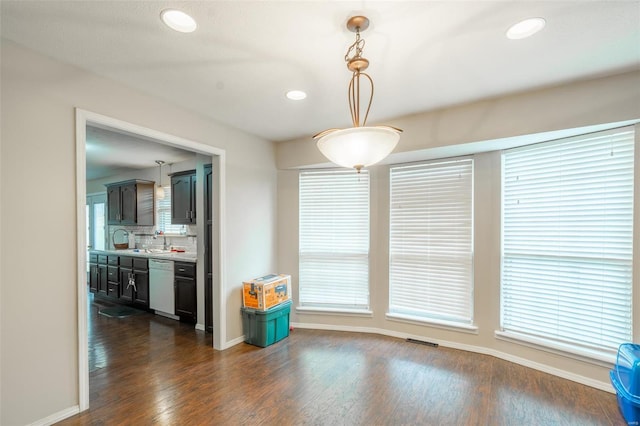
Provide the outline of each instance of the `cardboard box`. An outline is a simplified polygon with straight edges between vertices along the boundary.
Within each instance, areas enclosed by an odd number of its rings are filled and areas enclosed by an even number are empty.
[[[243,282],[243,307],[261,311],[264,311],[273,307],[290,299],[290,293],[291,279],[290,275],[281,274],[279,275],[272,274],[248,281]]]

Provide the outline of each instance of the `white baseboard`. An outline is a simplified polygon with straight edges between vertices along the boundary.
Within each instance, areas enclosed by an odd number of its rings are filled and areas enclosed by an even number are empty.
[[[28,425],[30,426],[48,426],[70,417],[79,413],[80,409],[78,405],[71,407],[50,415],[42,419],[36,421]]]
[[[195,327],[196,331],[197,330],[205,331],[205,326],[202,324],[196,324]]]
[[[226,343],[222,345],[222,350],[227,349],[234,346],[244,342],[245,338],[245,336],[243,335],[239,337],[226,342]]]
[[[290,323],[295,328],[354,332],[376,334],[405,339],[409,338],[423,341],[427,340],[445,347],[492,356],[530,368],[575,382],[611,393],[615,393],[613,386],[608,382],[604,382],[579,375],[544,364],[532,361],[528,359],[519,357],[493,349],[477,346],[429,338],[383,329],[367,327],[357,327],[337,325],[298,323]]]

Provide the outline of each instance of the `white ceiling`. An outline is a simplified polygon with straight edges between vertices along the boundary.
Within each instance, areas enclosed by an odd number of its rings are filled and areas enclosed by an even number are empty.
[[[372,62],[368,71],[374,80],[376,91],[369,122],[393,124],[394,117],[490,97],[640,68],[640,1],[206,1],[0,1],[2,36],[42,53],[100,74],[266,139],[279,141],[312,135],[327,128],[350,125],[346,92],[350,76],[342,59],[355,36],[345,28],[346,19],[355,14],[366,14],[372,21],[370,28],[362,34],[367,43],[363,54]],[[161,24],[159,12],[171,6],[191,13],[200,27],[192,34],[177,33]],[[514,41],[504,37],[505,30],[520,19],[538,16],[546,18],[547,28],[529,39]],[[307,100],[296,102],[286,99],[284,95],[290,89],[303,89],[309,94]]]
[[[158,141],[120,131],[92,126],[88,126],[86,130],[86,180],[92,180],[123,173],[133,172],[154,167],[159,167],[155,160],[165,161],[166,166],[194,158],[194,153],[165,145]],[[165,173],[168,169],[162,168]]]

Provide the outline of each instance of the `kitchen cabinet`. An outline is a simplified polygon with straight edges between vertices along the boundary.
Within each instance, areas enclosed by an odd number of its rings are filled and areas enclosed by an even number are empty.
[[[108,291],[107,255],[99,255],[91,252],[89,258],[90,260],[89,285],[89,290],[94,293],[106,295]]]
[[[197,306],[196,283],[196,268],[194,263],[180,262],[174,262],[174,280],[175,302],[175,315],[177,315],[183,320],[190,322],[195,323],[197,318]]]
[[[107,255],[107,280],[106,291],[107,295],[116,298],[119,296],[119,258],[117,255]]]
[[[93,293],[98,293],[98,279],[99,275],[98,274],[97,264],[98,254],[89,253],[89,291]]]
[[[140,258],[125,256],[120,256],[120,273],[119,277],[120,289],[120,300],[127,302],[136,304],[148,308],[149,302],[149,283],[148,260],[145,258]]]
[[[116,266],[107,266],[107,295],[116,298],[119,296],[120,279],[119,278],[119,268]]]
[[[133,277],[136,284],[136,290],[134,294],[134,303],[147,308],[149,307],[149,280],[148,259],[134,259],[134,264]]]
[[[213,332],[213,317],[212,308],[213,302],[212,298],[213,288],[213,266],[212,259],[213,255],[212,248],[212,232],[213,214],[212,210],[213,192],[213,177],[212,164],[204,165],[204,181],[205,185],[204,192],[206,217],[204,243],[204,257],[205,261],[204,265],[205,283],[204,296],[205,294],[205,330],[209,332]]]
[[[107,220],[109,225],[137,225],[154,226],[154,182],[150,181],[136,180],[119,182],[106,185],[107,189]]]
[[[190,170],[171,174],[171,224],[196,224],[196,174],[195,170]]]

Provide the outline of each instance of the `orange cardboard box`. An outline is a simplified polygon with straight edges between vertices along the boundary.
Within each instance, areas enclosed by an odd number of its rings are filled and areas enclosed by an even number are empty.
[[[243,307],[263,311],[267,310],[277,305],[290,299],[290,294],[291,276],[283,274],[278,275],[273,274],[243,282]]]

